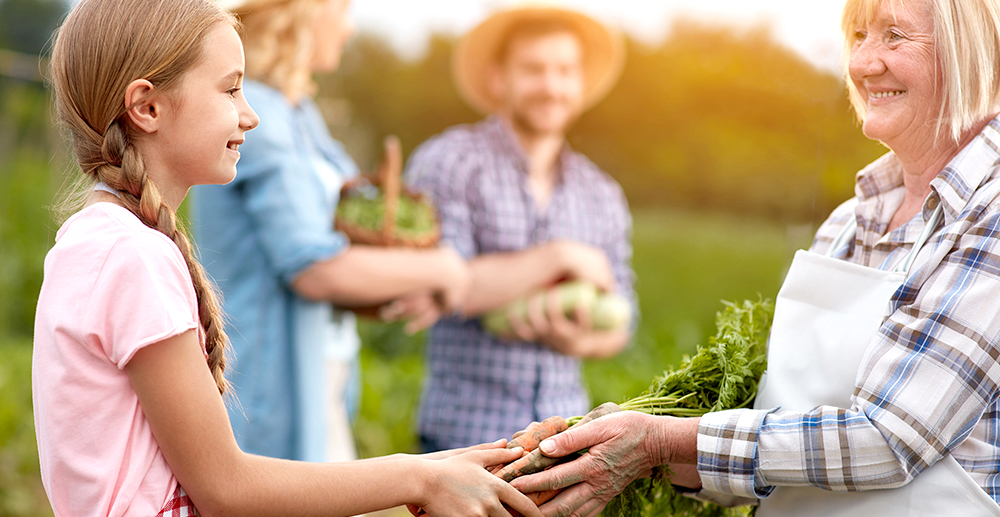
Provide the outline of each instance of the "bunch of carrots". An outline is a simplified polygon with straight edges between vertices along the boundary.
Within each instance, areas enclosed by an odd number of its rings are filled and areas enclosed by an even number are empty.
[[[507,444],[507,448],[523,447],[524,455],[520,458],[504,466],[494,467],[491,472],[498,477],[508,482],[520,476],[537,473],[561,462],[571,460],[574,456],[569,456],[561,458],[551,458],[544,455],[538,445],[544,440],[566,430],[575,425],[581,425],[600,417],[620,410],[618,404],[607,402],[597,407],[584,416],[569,419],[575,423],[570,424],[561,416],[550,417],[540,422],[533,423],[524,430],[516,434]],[[536,505],[540,505],[554,498],[561,490],[550,490],[526,494]],[[515,511],[512,517],[518,517]]]
[[[576,425],[581,425],[600,417],[621,410],[616,403],[607,402],[598,406],[582,417],[574,417],[567,420],[560,416],[552,416],[540,422],[534,422],[525,429],[515,434],[506,446],[509,450],[521,446],[524,450],[522,457],[508,464],[495,466],[490,469],[491,473],[507,482],[521,476],[540,472],[559,463],[574,459],[573,455],[560,458],[551,458],[544,455],[539,447],[541,442]],[[526,494],[528,498],[538,506],[553,499],[562,490],[550,490]],[[427,515],[422,509],[411,508],[411,513],[418,517]],[[519,513],[512,509],[507,508],[513,517],[520,517]]]
[[[654,380],[646,392],[619,404],[605,403],[581,418],[569,418],[569,425],[578,425],[619,410],[630,410],[655,415],[694,417],[710,412],[751,406],[767,363],[767,338],[773,313],[773,303],[765,298],[737,303],[723,302],[723,309],[716,314],[717,333],[691,357],[685,357],[679,365],[668,370]],[[665,467],[658,467],[651,478],[636,480],[609,503],[603,514],[612,517],[630,517],[642,514],[646,508],[654,508],[652,513],[703,517],[745,515],[745,509],[723,508],[689,498],[675,492],[670,484]],[[560,417],[553,417],[528,428],[508,443],[510,448],[521,446],[527,451],[523,457],[496,471],[496,475],[508,482],[517,477],[541,471],[561,461],[569,461],[576,456],[555,459],[544,456],[538,446],[542,440],[565,430],[568,423]],[[528,495],[539,505],[554,498],[558,490]]]

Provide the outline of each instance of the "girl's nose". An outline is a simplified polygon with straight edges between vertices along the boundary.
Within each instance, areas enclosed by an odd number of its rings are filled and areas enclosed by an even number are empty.
[[[258,126],[260,121],[258,116],[254,110],[249,106],[244,97],[243,102],[243,109],[240,110],[240,127],[247,131],[251,130]]]

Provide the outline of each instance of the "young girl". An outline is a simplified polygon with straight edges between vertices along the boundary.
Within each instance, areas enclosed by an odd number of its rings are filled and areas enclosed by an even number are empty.
[[[421,505],[432,516],[508,515],[501,502],[530,517],[541,517],[535,505],[482,467],[515,459],[521,452],[495,444],[433,456],[396,456],[336,464],[300,463],[245,454],[236,444],[223,401],[225,336],[213,292],[176,221],[175,212],[191,185],[232,181],[243,135],[259,122],[240,92],[244,64],[242,48],[232,18],[208,0],[82,0],[59,30],[52,58],[52,77],[59,117],[72,133],[74,150],[83,173],[95,185],[80,210],[64,223],[45,262],[45,277],[37,308],[33,370],[35,417],[43,482],[57,516],[136,516],[199,515],[350,515],[403,504]]]

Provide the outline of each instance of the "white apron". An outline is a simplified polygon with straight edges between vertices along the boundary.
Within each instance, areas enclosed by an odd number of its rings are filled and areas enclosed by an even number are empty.
[[[768,345],[768,368],[762,380],[755,404],[758,409],[781,407],[788,410],[807,411],[820,404],[849,409],[859,369],[869,344],[886,317],[892,294],[900,287],[914,258],[942,217],[939,205],[903,263],[893,271],[882,271],[803,250],[797,251],[785,281],[777,297],[773,324]],[[1000,508],[949,454],[904,486],[893,489],[843,493],[812,487],[777,487],[770,496],[761,500],[758,517],[799,516],[983,516],[1000,517]],[[854,236],[856,225],[852,219],[830,249],[832,254]]]

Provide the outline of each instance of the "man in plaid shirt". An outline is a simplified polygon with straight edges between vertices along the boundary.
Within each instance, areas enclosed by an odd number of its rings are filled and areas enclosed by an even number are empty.
[[[443,239],[468,260],[473,274],[473,284],[461,317],[444,318],[430,332],[428,343],[428,376],[420,409],[419,428],[425,450],[461,447],[508,437],[532,421],[555,415],[583,415],[590,405],[582,384],[579,357],[611,357],[628,344],[631,328],[602,332],[590,330],[586,313],[568,319],[554,307],[531,306],[528,319],[512,321],[515,331],[504,339],[485,333],[476,316],[565,279],[584,279],[627,296],[635,308],[630,238],[631,220],[621,187],[583,156],[569,149],[563,133],[581,111],[601,98],[617,78],[623,57],[619,35],[581,14],[560,9],[524,8],[498,13],[470,32],[456,48],[455,73],[459,90],[472,106],[491,115],[481,123],[452,128],[423,144],[412,156],[405,171],[409,183],[429,194],[440,211]]]

